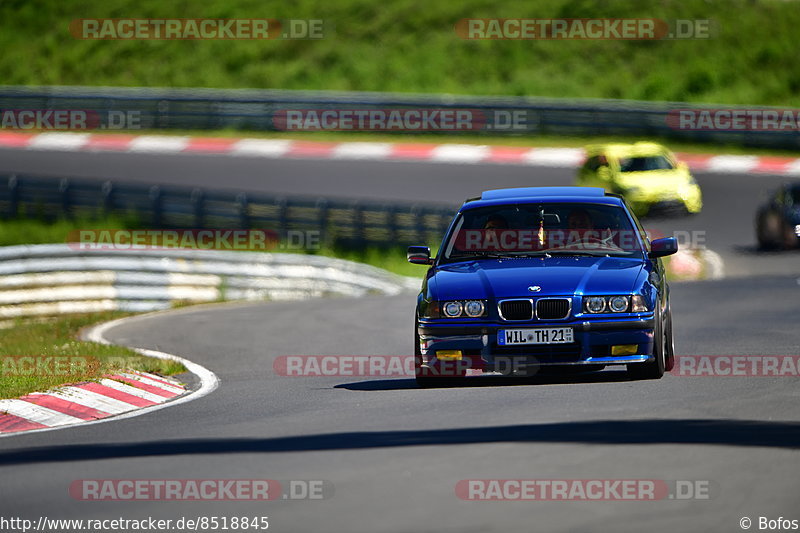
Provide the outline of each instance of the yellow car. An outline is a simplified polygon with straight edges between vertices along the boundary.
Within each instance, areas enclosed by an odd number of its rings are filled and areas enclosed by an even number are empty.
[[[691,174],[686,163],[678,161],[672,152],[660,144],[649,142],[638,142],[634,144],[625,144],[619,143],[587,146],[586,151],[587,159],[578,174],[577,184],[581,186],[601,187],[610,192],[622,194],[638,216],[660,213],[699,213],[702,208],[702,196],[700,188]]]

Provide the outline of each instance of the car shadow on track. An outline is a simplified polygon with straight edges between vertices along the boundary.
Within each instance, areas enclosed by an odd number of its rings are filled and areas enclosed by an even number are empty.
[[[631,420],[598,420],[514,425],[380,431],[341,432],[266,438],[221,438],[76,444],[35,447],[26,446],[18,449],[0,452],[0,465],[86,461],[124,458],[230,454],[239,453],[258,454],[390,448],[418,446],[441,446],[504,443],[557,443],[615,445],[625,444],[642,445],[672,444],[677,445],[711,445],[800,449],[800,423],[753,420],[715,419],[635,419]]]
[[[626,371],[610,370],[599,372],[590,372],[584,373],[539,375],[527,377],[475,376],[462,379],[453,384],[443,385],[443,388],[456,388],[512,386],[551,385],[614,383],[630,381]],[[333,387],[356,391],[380,391],[418,389],[419,387],[414,379],[383,379],[379,380],[369,380],[340,384]]]

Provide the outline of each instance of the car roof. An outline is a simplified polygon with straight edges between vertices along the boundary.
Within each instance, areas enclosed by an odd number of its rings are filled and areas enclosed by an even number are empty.
[[[468,200],[462,205],[462,210],[486,206],[523,203],[552,203],[569,202],[590,203],[606,205],[622,205],[622,201],[618,196],[607,193],[602,188],[592,187],[527,187],[523,188],[513,188],[489,190],[482,193],[481,197]]]
[[[641,141],[636,143],[613,143],[590,145],[585,148],[587,157],[602,154],[607,156],[622,157],[659,155],[665,152],[669,152],[669,149],[660,144],[652,142]]]

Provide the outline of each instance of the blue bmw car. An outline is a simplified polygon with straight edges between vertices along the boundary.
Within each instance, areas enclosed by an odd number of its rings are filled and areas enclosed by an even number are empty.
[[[672,324],[668,286],[661,258],[678,251],[675,238],[648,240],[645,231],[623,198],[599,188],[577,187],[537,187],[487,191],[463,204],[450,224],[435,259],[427,246],[409,246],[408,261],[429,266],[417,302],[415,332],[416,381],[423,387],[459,380],[469,373],[524,376],[551,368],[561,371],[569,369],[598,370],[608,365],[625,365],[630,376],[636,379],[659,379],[674,363]]]

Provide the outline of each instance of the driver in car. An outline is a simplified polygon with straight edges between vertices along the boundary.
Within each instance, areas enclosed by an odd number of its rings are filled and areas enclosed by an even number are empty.
[[[585,209],[573,209],[567,218],[568,229],[573,230],[594,230],[594,224],[591,216]]]

